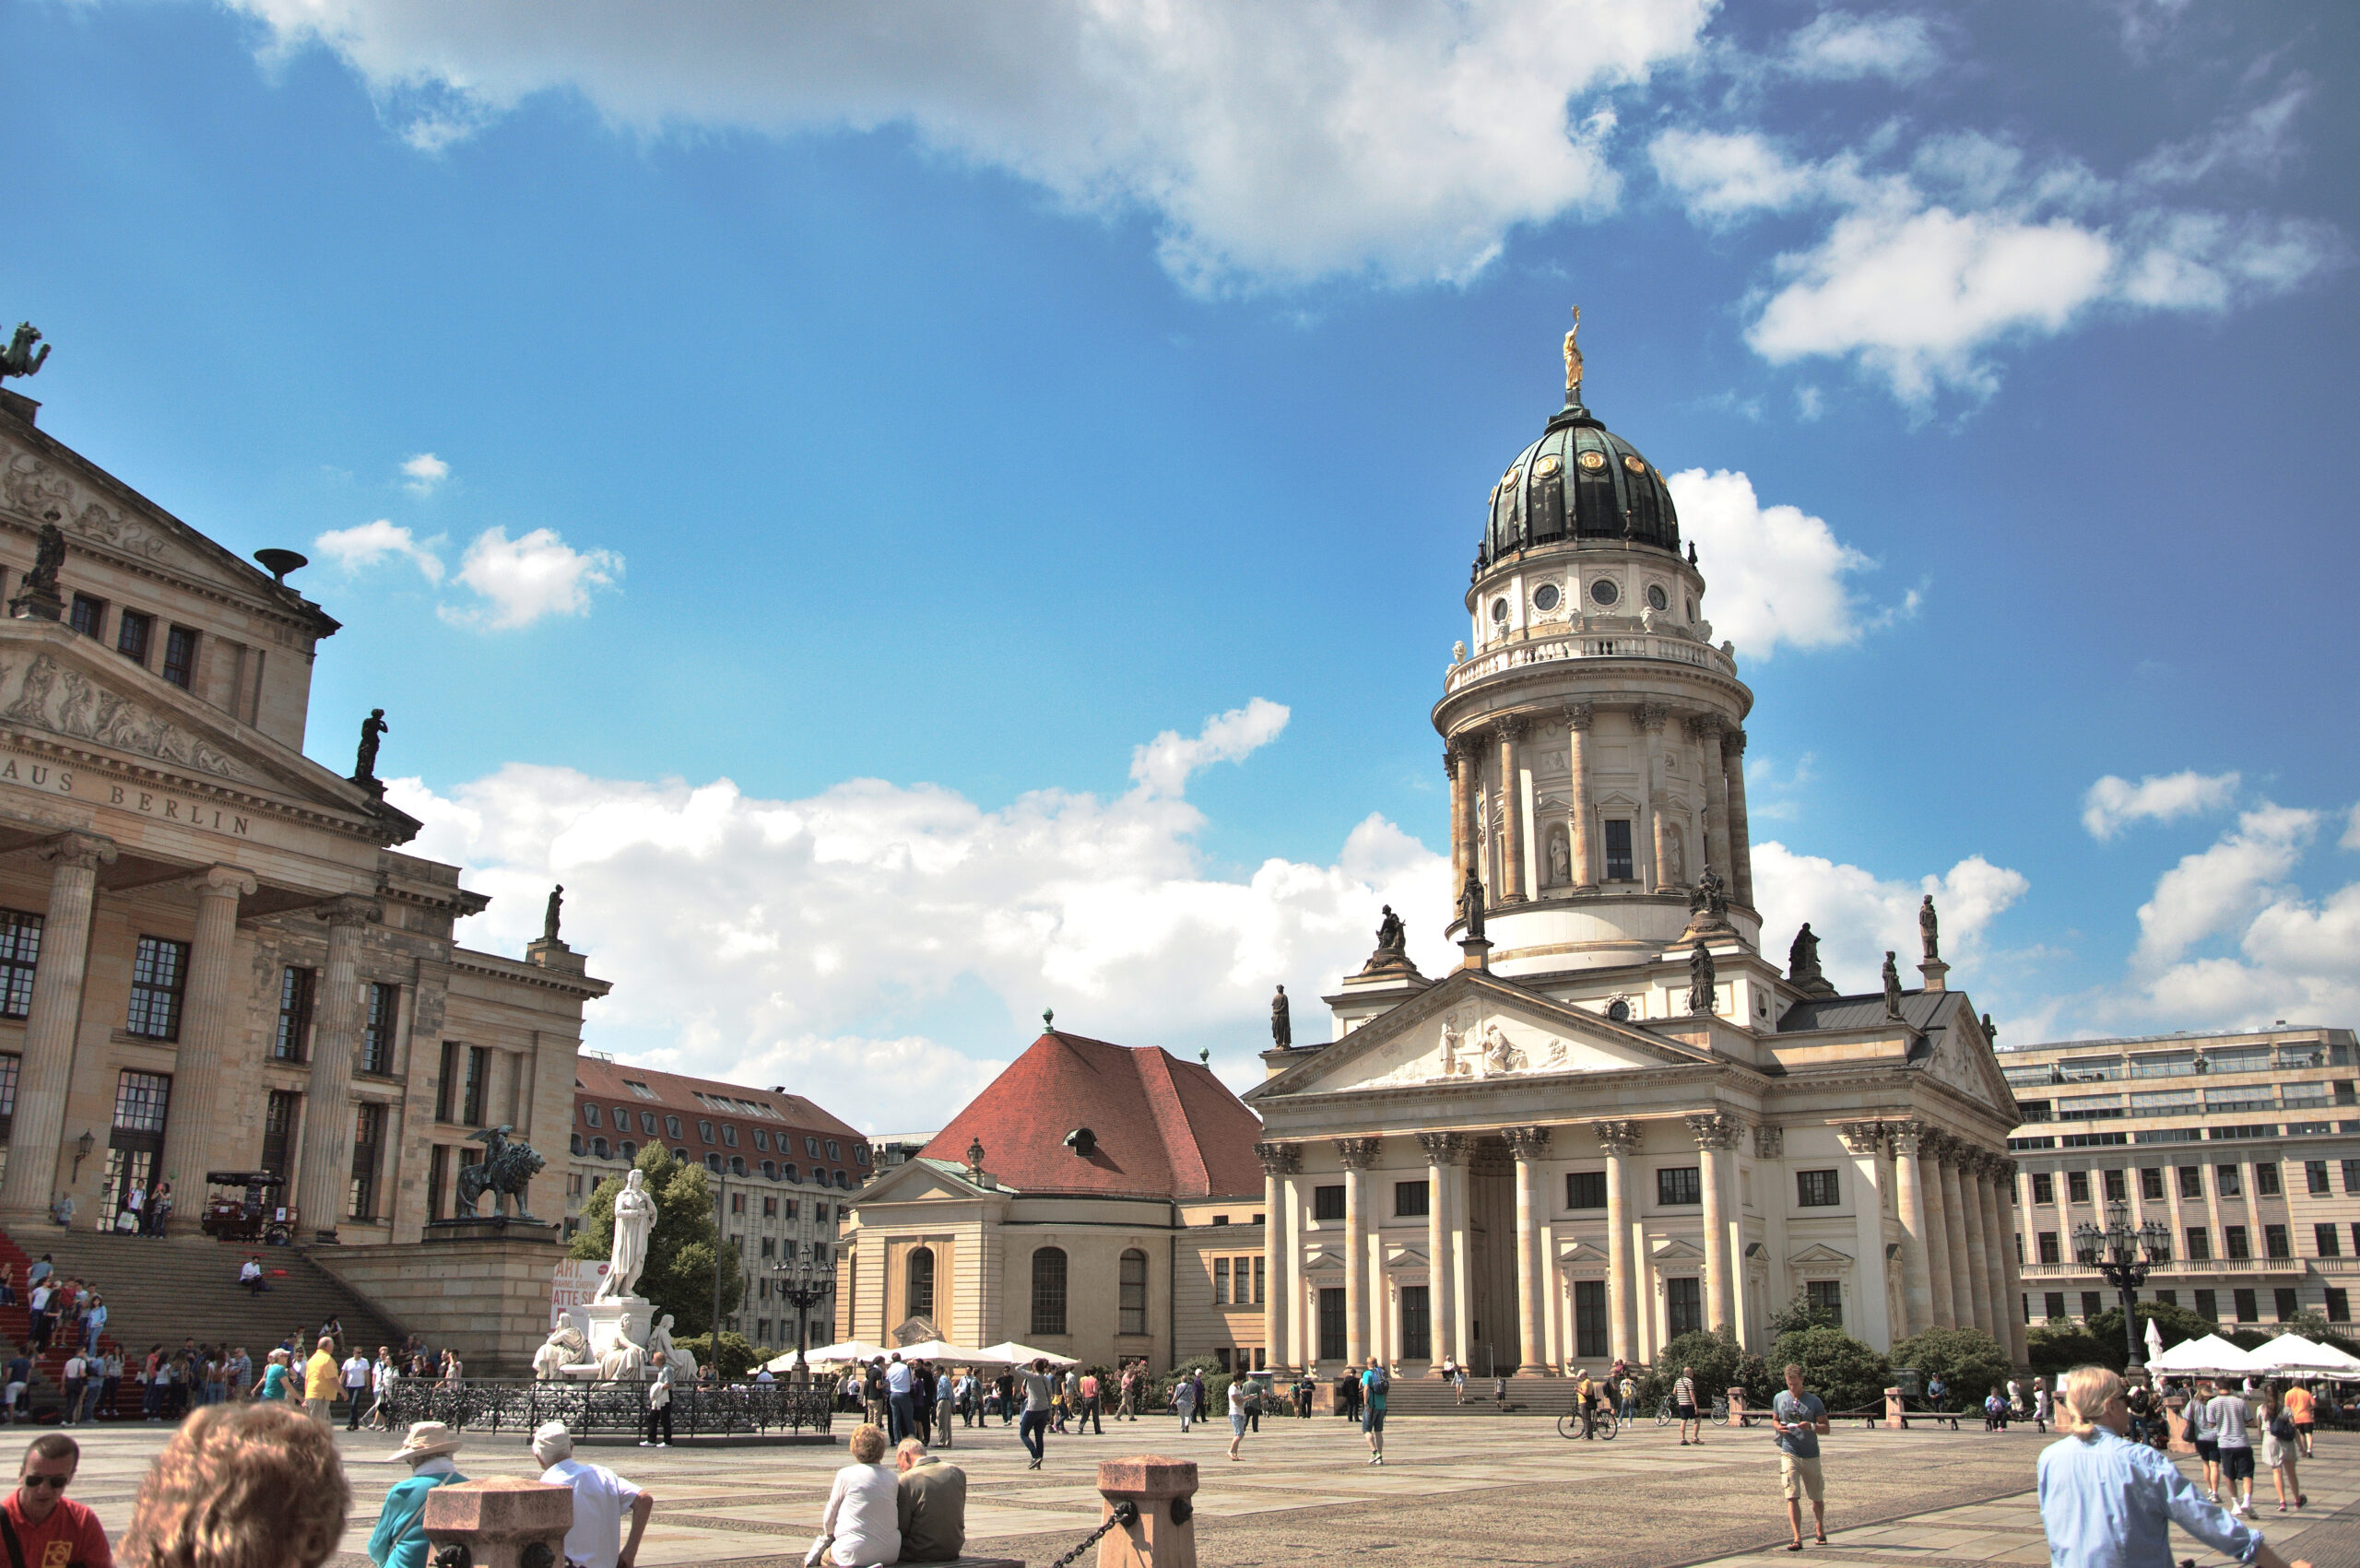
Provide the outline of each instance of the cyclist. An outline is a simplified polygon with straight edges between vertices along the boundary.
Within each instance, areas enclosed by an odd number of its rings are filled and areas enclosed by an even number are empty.
[[[1580,1416],[1583,1440],[1591,1440],[1594,1435],[1594,1409],[1595,1386],[1585,1368],[1577,1368],[1575,1373],[1576,1385],[1576,1408]]]

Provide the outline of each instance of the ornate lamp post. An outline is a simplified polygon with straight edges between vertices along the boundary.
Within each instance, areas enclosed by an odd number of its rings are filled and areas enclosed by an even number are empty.
[[[2106,1224],[2103,1227],[2086,1220],[2073,1231],[2076,1261],[2083,1267],[2095,1269],[2118,1290],[2124,1313],[2129,1367],[2143,1368],[2144,1361],[2135,1318],[2136,1289],[2145,1281],[2152,1268],[2171,1260],[2171,1237],[2168,1226],[2153,1219],[2135,1228],[2129,1223],[2127,1203],[2117,1199],[2106,1204]]]
[[[808,1372],[805,1357],[808,1347],[808,1311],[832,1293],[835,1282],[832,1264],[816,1267],[808,1256],[800,1260],[785,1260],[772,1266],[771,1272],[779,1278],[775,1288],[779,1295],[794,1305],[797,1315],[797,1344],[796,1375],[808,1381]]]

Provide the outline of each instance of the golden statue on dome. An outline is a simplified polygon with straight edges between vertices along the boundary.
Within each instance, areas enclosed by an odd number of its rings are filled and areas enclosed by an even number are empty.
[[[1572,307],[1575,327],[1565,335],[1564,341],[1564,356],[1566,376],[1565,384],[1569,402],[1577,401],[1584,372],[1583,356],[1577,345],[1577,336],[1581,312],[1580,306]]]

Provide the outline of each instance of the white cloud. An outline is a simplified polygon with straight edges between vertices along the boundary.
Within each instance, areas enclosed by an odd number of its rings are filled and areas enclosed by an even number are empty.
[[[232,0],[268,26],[278,50],[324,45],[362,75],[419,146],[438,148],[534,93],[574,91],[614,122],[649,135],[681,126],[744,128],[777,136],[905,126],[926,146],[1037,183],[1077,211],[1154,214],[1167,269],[1191,285],[1286,283],[1361,271],[1395,283],[1465,278],[1485,267],[1515,228],[1612,206],[1619,184],[1603,149],[1614,118],[1602,95],[1695,53],[1713,0],[1501,0],[1496,4],[1222,6],[1214,0],[1056,0],[1027,7],[939,6],[893,0],[847,6],[791,6],[732,0],[683,7],[641,0],[586,9],[549,0],[462,7],[405,0]]]
[[[1781,64],[1788,73],[1810,80],[1853,81],[1874,77],[1905,84],[1923,78],[1940,64],[1941,54],[1928,23],[1919,17],[1895,14],[1861,18],[1837,9],[1823,13],[1789,38]]]
[[[2158,879],[2152,898],[2137,911],[2142,935],[2132,956],[2133,970],[2152,973],[2181,957],[2192,945],[2249,921],[2259,910],[2285,897],[2280,886],[2300,859],[2320,825],[2319,812],[2264,804],[2241,815],[2238,825],[2210,848],[2186,856]]]
[[[2030,890],[2027,878],[1976,855],[1959,862],[1941,878],[1927,876],[1915,882],[1882,879],[1862,867],[1792,852],[1776,840],[1752,845],[1756,904],[1763,916],[1764,954],[1782,962],[1787,945],[1806,920],[1821,942],[1820,960],[1829,980],[1847,995],[1877,990],[1883,954],[1895,951],[1906,987],[1920,984],[1915,967],[1921,951],[1918,914],[1921,897],[1930,892],[1937,902],[1943,960],[1968,970],[1984,955],[1992,923]],[[1950,982],[1955,988],[1964,984],[1963,975]]]
[[[2308,81],[2298,79],[2286,86],[2269,100],[2242,112],[2224,117],[2202,135],[2160,147],[2132,169],[2132,180],[2158,187],[2193,183],[2220,171],[2274,177],[2295,153],[2294,120],[2312,94]]]
[[[2339,841],[2339,847],[2347,850],[2360,850],[2360,804],[2355,804],[2349,811],[2345,829]]]
[[[502,630],[522,628],[549,616],[587,615],[593,590],[612,587],[625,567],[621,555],[599,548],[580,552],[566,545],[553,529],[537,528],[513,540],[497,525],[480,534],[466,549],[455,579],[479,595],[485,603],[471,608],[443,607],[441,613],[450,622]]]
[[[2199,813],[2224,808],[2233,802],[2241,776],[2234,771],[2216,775],[2204,775],[2189,770],[2168,775],[2148,775],[2135,784],[2117,775],[2103,775],[2085,792],[2082,821],[2093,839],[2109,841],[2126,826],[2137,820],[2172,821]]]
[[[514,764],[442,794],[395,780],[388,798],[427,823],[411,851],[463,864],[467,885],[495,899],[462,933],[472,945],[513,951],[536,934],[549,885],[566,885],[566,936],[617,988],[591,1009],[588,1043],[658,1041],[667,1066],[753,1082],[789,1082],[868,1128],[937,1126],[1030,1035],[1044,1005],[1076,1031],[1132,1044],[1213,1039],[1216,1067],[1250,1082],[1274,984],[1297,996],[1297,1038],[1319,1035],[1318,992],[1366,959],[1382,902],[1408,914],[1413,956],[1434,974],[1452,958],[1438,922],[1449,903],[1448,862],[1374,815],[1353,830],[1331,865],[1270,859],[1241,877],[1208,873],[1193,843],[1203,818],[1178,794],[1143,785],[1112,800],[1045,789],[989,811],[944,788],[855,779],[796,801],[749,797],[728,781],[646,783]],[[875,1030],[876,1019],[972,1007],[977,994],[997,1003],[957,1025],[972,1041],[954,1047],[938,1030]]]
[[[349,573],[372,566],[390,557],[411,561],[431,584],[440,584],[445,572],[442,561],[431,547],[436,540],[419,542],[409,529],[381,519],[349,528],[322,533],[313,539],[313,549]]]
[[[1185,740],[1176,731],[1165,730],[1151,741],[1136,749],[1130,767],[1131,779],[1150,794],[1180,796],[1190,774],[1216,761],[1239,761],[1278,737],[1290,719],[1289,708],[1257,696],[1244,709],[1233,710],[1209,719],[1197,737]]]
[[[1760,213],[1788,210],[1825,197],[1830,175],[1823,166],[1794,162],[1760,134],[1672,130],[1658,134],[1649,144],[1648,156],[1656,177],[1680,198],[1691,218],[1716,222]]]
[[[448,477],[450,471],[449,465],[431,453],[422,453],[409,458],[400,466],[405,477],[405,488],[419,495],[430,494]]]
[[[1692,469],[1668,477],[1683,532],[1694,544],[1710,588],[1703,611],[1713,623],[1715,638],[1733,641],[1743,656],[1768,658],[1781,643],[1807,649],[1856,642],[1865,629],[1860,605],[1847,586],[1847,576],[1873,566],[1869,557],[1839,541],[1826,522],[1790,505],[1762,505],[1746,473]]]

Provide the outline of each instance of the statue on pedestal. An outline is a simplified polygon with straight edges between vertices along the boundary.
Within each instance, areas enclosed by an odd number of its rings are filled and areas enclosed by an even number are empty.
[[[677,1346],[673,1335],[674,1315],[667,1313],[661,1317],[649,1336],[646,1350],[650,1357],[658,1352],[664,1354],[667,1364],[673,1368],[676,1379],[685,1385],[694,1385],[698,1375],[698,1363],[692,1353]]]
[[[617,1195],[613,1209],[613,1239],[608,1269],[593,1300],[601,1301],[631,1299],[647,1261],[648,1242],[658,1212],[654,1199],[643,1190],[644,1173],[634,1167],[627,1175],[623,1190]]]
[[[1465,925],[1463,941],[1485,940],[1485,895],[1483,887],[1474,869],[1469,867],[1460,894],[1459,908]]]
[[[560,925],[564,890],[561,884],[554,885],[546,903],[543,940],[554,944],[560,943]]]
[[[375,769],[383,736],[390,731],[384,718],[384,709],[375,708],[362,723],[352,781],[365,784],[376,782]]]
[[[1918,914],[1924,963],[1930,965],[1940,963],[1939,948],[1939,923],[1932,895],[1929,892],[1923,898]]]
[[[478,1206],[484,1192],[494,1195],[494,1218],[504,1218],[509,1202],[513,1201],[516,1218],[537,1223],[525,1205],[528,1182],[545,1167],[546,1161],[529,1144],[506,1137],[514,1130],[512,1125],[502,1125],[471,1135],[470,1139],[486,1146],[483,1161],[460,1167],[457,1182],[457,1207],[461,1218],[478,1218]]]
[[[1716,972],[1714,959],[1708,947],[1700,941],[1692,949],[1690,963],[1691,982],[1687,998],[1688,1010],[1691,1015],[1710,1015],[1716,1011]]]
[[[1884,1006],[1888,1017],[1897,1019],[1902,1017],[1902,988],[1897,968],[1895,952],[1889,950],[1885,953],[1882,973]]]
[[[1275,1048],[1287,1049],[1292,1048],[1291,1007],[1281,984],[1277,988],[1271,1006],[1270,1028]]]

